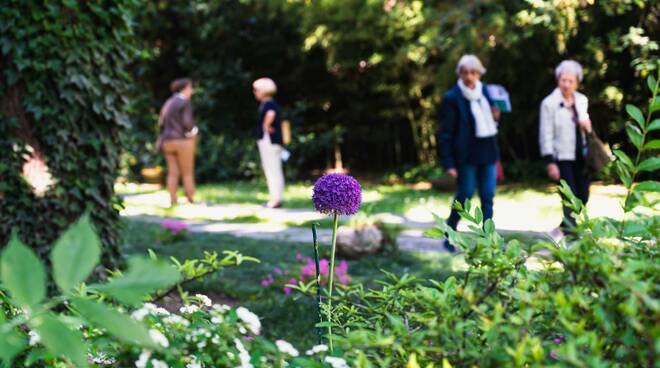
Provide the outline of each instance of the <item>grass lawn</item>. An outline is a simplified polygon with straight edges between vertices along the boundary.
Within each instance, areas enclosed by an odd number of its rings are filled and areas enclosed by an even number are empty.
[[[296,253],[306,256],[313,256],[312,244],[307,244],[240,238],[219,234],[192,233],[184,240],[171,244],[159,244],[157,240],[161,230],[160,226],[127,219],[123,223],[124,255],[144,254],[151,248],[162,258],[173,256],[179,259],[201,258],[204,251],[236,250],[247,256],[259,258],[260,263],[247,263],[220,271],[198,282],[186,285],[186,289],[195,292],[220,294],[231,298],[252,310],[263,318],[264,331],[271,338],[283,338],[300,346],[309,346],[315,343],[316,336],[313,327],[316,316],[314,299],[284,294],[281,288],[264,288],[259,283],[277,267],[287,270],[302,266],[296,259]],[[450,275],[461,271],[463,265],[461,257],[453,257],[447,254],[433,253],[399,252],[394,254],[370,256],[356,260],[348,260],[348,272],[354,281],[363,283],[367,286],[376,286],[376,281],[386,278],[381,269],[400,275],[409,274],[425,278],[443,279]],[[321,256],[328,258],[330,246],[324,245],[321,249]]]

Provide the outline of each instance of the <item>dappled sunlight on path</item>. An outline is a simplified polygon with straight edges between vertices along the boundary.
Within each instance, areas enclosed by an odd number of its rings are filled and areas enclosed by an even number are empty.
[[[123,195],[125,207],[121,212],[122,217],[141,219],[150,222],[159,222],[164,218],[178,218],[186,221],[193,232],[225,233],[235,236],[259,239],[276,239],[294,242],[309,242],[311,237],[310,225],[315,222],[321,222],[319,233],[322,243],[330,240],[329,218],[310,209],[297,208],[268,209],[244,199],[246,194],[234,189],[240,193],[236,197],[240,203],[217,203],[218,196],[207,196],[213,203],[183,204],[167,209],[169,198],[165,191],[152,189],[141,193],[137,187],[135,192]],[[409,188],[380,186],[375,189],[365,190],[365,202],[362,210],[378,221],[400,227],[399,242],[400,248],[405,250],[440,251],[439,240],[425,237],[425,231],[434,226],[434,213],[444,220],[450,212],[451,194],[428,190],[418,191]],[[561,204],[554,188],[548,187],[536,189],[508,186],[495,199],[494,218],[498,231],[503,234],[520,234],[524,237],[545,237],[561,222]],[[591,217],[603,217],[620,218],[623,214],[620,203],[625,193],[623,188],[615,185],[603,186],[594,185],[588,208]],[[207,188],[207,193],[224,193],[222,199],[231,199],[231,189],[240,187],[233,184],[227,187],[220,186]],[[306,185],[297,185],[292,190],[296,196],[291,203],[298,205],[305,202],[300,193],[306,192]],[[461,222],[458,230],[467,231],[467,226]],[[479,202],[476,197],[473,202],[478,206]],[[348,218],[341,218],[344,223]]]

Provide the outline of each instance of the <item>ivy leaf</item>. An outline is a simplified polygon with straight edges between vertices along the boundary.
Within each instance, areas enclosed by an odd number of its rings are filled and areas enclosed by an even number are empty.
[[[41,314],[32,319],[30,323],[32,327],[41,337],[41,342],[48,350],[52,354],[59,357],[64,357],[70,360],[78,367],[87,367],[87,348],[82,335],[79,331],[74,331],[52,314]]]
[[[104,328],[112,335],[125,342],[153,349],[159,348],[150,337],[149,333],[146,327],[134,320],[129,316],[121,313],[101,303],[81,298],[75,298],[72,302],[75,309],[87,320],[91,322],[96,326]]]
[[[34,252],[22,243],[18,238],[15,231],[8,245],[2,254],[0,261],[0,279],[5,288],[9,291],[13,303],[19,307],[34,306],[43,300],[46,295],[46,273],[43,265]]]
[[[633,190],[639,192],[660,192],[660,182],[656,181],[648,180],[650,181],[645,181],[638,183],[634,186]]]
[[[640,109],[633,105],[629,104],[628,103],[625,107],[628,114],[630,116],[638,123],[640,127],[644,128],[644,118],[642,113]]]
[[[88,277],[100,260],[101,250],[101,243],[91,224],[89,214],[86,213],[62,235],[56,243],[51,255],[53,267],[53,277],[55,282],[62,291],[66,293],[81,283]]]
[[[660,157],[651,157],[642,162],[638,167],[639,172],[640,171],[649,171],[651,172],[659,169],[660,167]]]
[[[129,259],[129,268],[126,273],[110,281],[109,284],[93,286],[93,288],[107,293],[123,303],[133,305],[139,304],[145,296],[158,290],[166,289],[178,283],[181,279],[181,274],[172,266],[164,262],[138,257]]]
[[[0,326],[0,357],[3,363],[3,367],[12,367],[12,360],[26,348],[27,344],[25,336],[19,333],[15,330],[7,330],[6,325]]]
[[[642,136],[637,127],[632,126],[634,125],[628,124],[626,127],[626,131],[630,140],[635,146],[638,150],[641,148],[642,138]]]

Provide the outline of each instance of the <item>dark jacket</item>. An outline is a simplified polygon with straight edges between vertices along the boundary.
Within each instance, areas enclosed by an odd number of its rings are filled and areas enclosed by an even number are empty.
[[[269,134],[270,138],[272,144],[277,144],[282,145],[283,143],[281,121],[281,109],[278,103],[274,99],[270,99],[260,104],[258,112],[257,124],[255,128],[255,136],[258,140],[263,138],[264,131],[263,130],[263,122],[267,112],[270,111],[274,111],[276,115],[274,120],[271,126],[274,130],[274,132]]]
[[[497,145],[497,136],[486,138],[476,138],[475,121],[470,108],[470,103],[462,94],[457,84],[445,94],[439,112],[439,118],[440,128],[437,134],[438,153],[442,164],[445,169],[458,168],[465,164],[488,164],[495,163],[499,158],[499,151]],[[482,92],[492,106],[493,102],[484,83]]]
[[[195,125],[193,118],[190,100],[175,94],[168,99],[163,106],[160,113],[159,124],[160,132],[159,137],[159,141],[163,141],[175,139],[184,139],[186,138],[185,134],[191,131]]]

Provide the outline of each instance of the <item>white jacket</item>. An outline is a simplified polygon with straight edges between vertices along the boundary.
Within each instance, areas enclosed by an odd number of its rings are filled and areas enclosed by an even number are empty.
[[[556,89],[541,102],[539,132],[540,150],[541,156],[552,155],[554,160],[575,160],[576,136],[576,130],[575,123],[572,118],[572,112],[564,100],[559,88],[554,88]],[[588,107],[588,97],[576,91],[574,95],[575,104],[579,121],[589,120]],[[583,136],[583,142],[587,142],[581,129]]]

